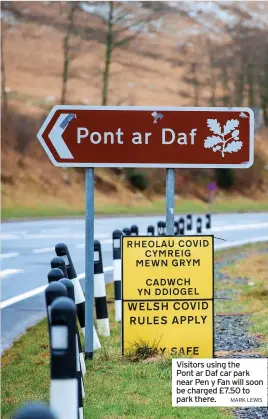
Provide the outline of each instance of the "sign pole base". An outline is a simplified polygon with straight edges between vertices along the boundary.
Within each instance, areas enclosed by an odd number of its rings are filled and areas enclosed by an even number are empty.
[[[85,360],[92,360],[93,358],[93,352],[85,352]]]

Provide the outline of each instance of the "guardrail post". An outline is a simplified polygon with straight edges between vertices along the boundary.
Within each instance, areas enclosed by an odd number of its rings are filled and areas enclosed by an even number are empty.
[[[49,333],[49,337],[50,335],[50,325],[49,327],[51,320],[51,306],[54,300],[55,300],[60,297],[67,297],[67,292],[66,287],[58,282],[51,282],[47,287],[45,290],[45,298],[46,302],[47,314]]]
[[[181,217],[178,222],[179,230],[179,235],[184,235],[185,231],[185,222],[183,217]]]
[[[94,295],[95,299],[96,319],[98,331],[100,335],[105,336],[110,336],[110,328],[108,314],[106,297],[105,276],[104,278],[102,256],[101,249],[101,245],[99,241],[95,239],[94,244]]]
[[[211,216],[210,214],[206,214],[206,223],[205,228],[207,229],[211,229]]]
[[[52,409],[60,419],[76,419],[78,412],[78,384],[76,368],[76,307],[74,302],[67,297],[59,297],[51,304],[51,328],[50,332],[51,338],[51,375],[50,398],[50,404]]]
[[[124,234],[124,235],[129,236],[131,235],[131,232],[129,228],[123,228],[122,231]]]
[[[132,236],[138,236],[139,234],[139,230],[137,225],[132,225],[130,229],[131,235]]]
[[[47,276],[48,280],[49,283],[56,282],[60,280],[62,278],[64,278],[64,275],[61,269],[57,268],[54,268],[50,270]]]
[[[61,265],[63,265],[62,260],[64,264],[66,274],[65,277],[71,279],[73,283],[74,287],[75,298],[75,302],[77,310],[77,315],[84,337],[85,335],[85,297],[79,280],[77,277],[67,246],[63,243],[60,243],[55,246],[55,251],[60,253],[67,258],[68,262],[69,270],[70,275],[74,277],[70,278],[68,276],[68,272],[66,268],[65,260],[63,260],[62,256],[52,259],[54,260],[58,258],[60,261]],[[102,347],[97,334],[93,323],[93,349],[96,350]],[[60,266],[54,266],[61,268]]]
[[[174,221],[174,235],[178,235],[179,233],[179,225],[178,221]]]
[[[66,244],[64,243],[57,243],[55,247],[55,251],[57,255],[58,256],[63,258],[64,259],[67,271],[67,278],[72,279],[76,278],[77,276],[74,266],[74,265],[71,258],[70,253]]]
[[[115,306],[115,321],[117,322],[121,321],[121,314],[122,306],[121,297],[122,299],[121,292],[122,277],[121,256],[121,242],[122,232],[119,230],[115,230],[112,235],[113,243],[113,268],[114,266],[113,275],[114,284]]]
[[[155,234],[155,227],[153,225],[149,225],[147,228],[147,235],[151,235],[154,236]]]
[[[65,261],[62,257],[56,256],[51,261],[51,268],[57,268],[61,269],[65,277],[67,278],[67,271]]]
[[[186,219],[186,229],[187,231],[191,231],[192,229],[192,216],[191,214],[187,214]]]
[[[197,217],[196,224],[196,230],[198,234],[201,234],[202,232],[202,219],[200,216],[198,219]]]
[[[77,354],[79,358],[80,362],[79,366],[81,366],[81,370],[83,374],[84,375],[86,371],[86,367],[82,349],[82,347],[78,328],[76,323],[77,347]],[[67,291],[67,295],[71,300],[75,302],[74,293],[74,287],[72,281],[66,278],[63,278],[58,281],[66,287]],[[82,382],[82,389],[84,393],[84,389],[83,380]],[[77,371],[80,371],[80,367],[79,370]]]
[[[86,397],[85,396],[85,392],[82,374],[81,360],[80,356],[79,345],[78,343],[80,340],[77,326],[77,322],[76,324],[76,369],[77,373],[78,389],[78,401],[79,419],[83,419],[83,402],[82,398]],[[59,282],[63,284],[66,288],[67,292],[67,297],[71,299],[74,303],[74,289],[73,285],[69,279],[65,278],[64,278],[59,281]],[[81,346],[81,342],[80,341],[80,346]],[[83,358],[83,363],[84,363],[84,359]],[[83,353],[82,356],[83,357]]]
[[[160,236],[164,236],[166,233],[166,223],[163,221],[159,221],[157,224],[157,234]]]

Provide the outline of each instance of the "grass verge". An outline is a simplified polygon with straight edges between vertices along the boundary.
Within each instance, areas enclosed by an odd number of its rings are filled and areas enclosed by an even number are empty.
[[[44,206],[35,208],[19,207],[14,207],[2,208],[1,213],[3,220],[14,219],[32,218],[51,217],[51,218],[56,217],[79,216],[84,216],[84,212],[83,210],[61,207],[51,207]]]
[[[220,269],[224,276],[224,281],[216,281],[215,291],[227,290],[231,290],[232,297],[226,301],[216,301],[215,308],[216,314],[229,312],[238,313],[246,313],[250,314],[249,321],[249,332],[261,340],[261,346],[256,351],[268,357],[268,263],[267,253],[259,253],[263,250],[268,248],[268,242],[264,242],[256,245],[248,245],[239,248],[238,253],[243,253],[243,257],[237,260],[233,263]],[[223,253],[226,257],[234,255],[232,248]]]
[[[218,213],[247,212],[260,212],[268,210],[268,201],[263,201],[259,202],[246,199],[226,199],[225,201],[221,201],[210,204],[195,200],[183,200],[175,202],[175,213],[201,213],[205,212]],[[49,217],[80,216],[84,215],[84,207],[73,209],[72,207],[63,205],[59,207],[41,206],[30,208],[22,206],[6,207],[2,207],[2,219],[20,218]],[[149,215],[165,213],[165,200],[161,198],[160,200],[142,202],[139,204],[132,205],[112,204],[106,204],[96,201],[95,204],[95,215]]]
[[[106,419],[128,418],[135,419],[143,418],[218,419],[230,419],[234,416],[229,408],[171,408],[171,360],[154,354],[152,358],[147,358],[145,351],[138,357],[122,359],[120,352],[120,326],[114,320],[113,287],[111,283],[107,288],[109,315],[111,326],[111,337],[102,339],[102,349],[95,353],[94,361],[86,363],[88,370],[85,377],[86,396],[84,400],[85,418]],[[2,418],[7,419],[22,404],[30,400],[49,401],[49,366],[50,362],[48,340],[47,325],[45,320],[29,329],[27,333],[14,343],[11,349],[5,352],[2,358]],[[268,269],[267,254],[258,253],[263,249],[267,249],[267,242],[255,245],[248,245],[240,248],[221,251],[216,253],[216,261],[233,257],[235,252],[239,253],[244,252],[244,258],[236,261],[231,265],[221,269],[226,277],[224,281],[216,283],[216,290],[231,288],[234,292],[235,298],[229,301],[216,301],[215,313],[235,311],[240,312],[251,311],[250,332],[262,339],[263,346],[259,349],[261,353],[268,354],[268,315],[267,302],[268,290],[267,275]],[[249,284],[236,284],[235,279],[247,276]]]
[[[123,360],[121,356],[120,341],[120,325],[114,321],[113,287],[110,283],[107,287],[108,304],[111,329],[111,337],[101,339],[102,348],[95,353],[93,362],[88,361],[85,379],[86,396],[84,400],[84,418],[106,419],[129,418],[133,419],[146,418],[215,419],[229,419],[233,418],[231,411],[224,408],[171,408],[171,360],[157,355],[152,358],[140,355],[137,359],[130,357]],[[27,401],[38,401],[49,402],[49,367],[50,361],[46,320],[43,320],[15,342],[11,349],[7,350],[2,357],[2,419],[10,418],[16,409]]]
[[[228,409],[218,408],[181,408],[177,409],[171,407],[171,360],[160,357],[152,362],[145,361],[139,362],[123,361],[120,355],[120,326],[114,323],[113,310],[111,306],[110,313],[112,330],[111,337],[102,339],[102,349],[95,353],[94,362],[87,362],[87,371],[85,379],[86,396],[84,400],[84,408],[85,418],[101,419],[133,418],[131,419],[148,418],[213,419],[230,419],[234,417]],[[20,405],[30,400],[49,402],[49,352],[46,320],[42,322],[28,330],[26,334],[16,342],[11,349],[5,352],[2,361],[2,418],[7,419]],[[112,291],[110,284],[107,289],[110,295]]]

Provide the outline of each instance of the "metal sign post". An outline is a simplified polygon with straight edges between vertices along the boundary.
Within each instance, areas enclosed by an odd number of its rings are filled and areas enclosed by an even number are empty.
[[[93,359],[93,332],[94,310],[94,168],[86,168],[85,171],[85,298],[86,303],[85,306],[85,359]]]
[[[174,235],[174,200],[175,178],[175,170],[171,168],[170,168],[166,170],[166,235],[171,236],[169,235]]]

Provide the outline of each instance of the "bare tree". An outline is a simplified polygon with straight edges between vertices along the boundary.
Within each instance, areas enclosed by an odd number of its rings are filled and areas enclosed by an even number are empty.
[[[245,62],[244,59],[246,58],[244,52],[245,52],[243,48],[244,35],[241,25],[240,29],[233,34],[233,40],[232,38],[233,46],[233,90],[234,94],[233,97],[233,101],[235,106],[242,106],[244,98],[245,86],[245,73],[244,66]]]
[[[153,23],[157,16],[156,13],[150,10],[140,9],[138,13],[136,9],[135,16],[132,9],[133,6],[120,2],[109,1],[107,2],[109,10],[108,14],[107,23],[106,41],[105,58],[103,76],[102,101],[102,105],[106,106],[108,101],[108,97],[110,74],[110,69],[112,61],[112,56],[115,49],[123,46],[131,42],[147,28],[147,31],[150,23]]]
[[[222,88],[223,93],[222,94],[222,102],[223,106],[230,106],[231,104],[231,94],[230,83],[229,68],[227,63],[223,62],[220,68],[220,77]]]
[[[1,44],[1,82],[2,102],[2,112],[3,116],[6,116],[8,111],[8,100],[6,88],[6,77],[5,64],[4,45],[4,37],[5,31],[2,24]]]
[[[194,62],[192,64],[191,62],[190,69],[191,79],[193,86],[194,104],[194,106],[198,107],[200,102],[200,84],[198,76],[198,63]]]
[[[260,95],[260,99],[261,105],[263,112],[264,121],[266,126],[268,126],[268,43],[267,43],[264,50],[265,52],[263,57],[264,61],[262,70],[260,78],[260,83],[259,87]]]
[[[207,39],[207,47],[209,62],[209,75],[210,95],[210,106],[216,106],[216,98],[217,94],[216,90],[217,88],[216,59],[216,48],[215,46],[209,37]]]
[[[109,15],[107,24],[106,45],[105,59],[103,77],[102,101],[102,106],[106,106],[107,105],[108,93],[109,77],[111,60],[112,56],[112,52],[114,47],[114,41],[113,43],[114,37],[113,31],[114,21],[114,2],[110,0],[109,5]]]
[[[260,95],[258,86],[260,82],[264,64],[263,59],[264,54],[263,47],[265,44],[264,38],[267,43],[267,35],[268,25],[262,22],[263,14],[267,13],[267,9],[258,14],[253,17],[249,9],[245,9],[242,4],[240,5],[231,3],[225,7],[230,12],[235,14],[236,18],[234,21],[225,25],[225,34],[228,40],[226,41],[221,49],[223,56],[221,60],[224,64],[224,55],[227,54],[227,70],[221,70],[222,80],[226,81],[227,72],[229,77],[229,86],[233,92],[231,104],[236,106],[247,105],[251,107],[260,106]]]
[[[251,8],[246,9],[245,4],[230,2],[228,5],[218,5],[225,11],[222,18],[218,19],[219,25],[217,25],[217,18],[210,13],[190,13],[191,18],[197,16],[199,21],[198,36],[191,38],[191,44],[199,48],[191,48],[180,55],[182,63],[187,68],[187,73],[182,80],[191,88],[181,92],[186,97],[191,97],[195,105],[199,104],[204,80],[209,88],[209,104],[215,106],[220,102],[225,106],[238,106],[247,105],[251,107],[262,106],[264,113],[268,119],[267,100],[268,79],[267,70],[267,51],[264,46],[268,44],[268,7],[265,8],[263,2],[257,2],[258,14],[255,10],[253,15]],[[207,20],[211,23],[208,31]],[[224,17],[228,13],[232,19]],[[205,45],[201,39],[207,40]],[[207,57],[206,63],[202,57]],[[188,7],[191,12],[190,3]],[[187,45],[187,41],[183,43]]]
[[[183,81],[189,86],[187,90],[187,94],[184,95],[191,99],[193,103],[191,105],[196,107],[200,106],[202,93],[202,88],[204,80],[202,80],[203,60],[199,53],[194,44],[193,43],[187,51],[187,56],[185,57],[186,73],[183,77]]]
[[[69,9],[66,32],[63,41],[63,47],[64,59],[62,77],[62,83],[61,96],[60,103],[65,105],[67,89],[67,85],[69,77],[69,71],[70,63],[72,58],[71,51],[71,43],[70,43],[74,28],[74,21],[75,11],[77,10],[78,4],[77,2],[73,1],[71,1],[69,5],[68,4]]]

